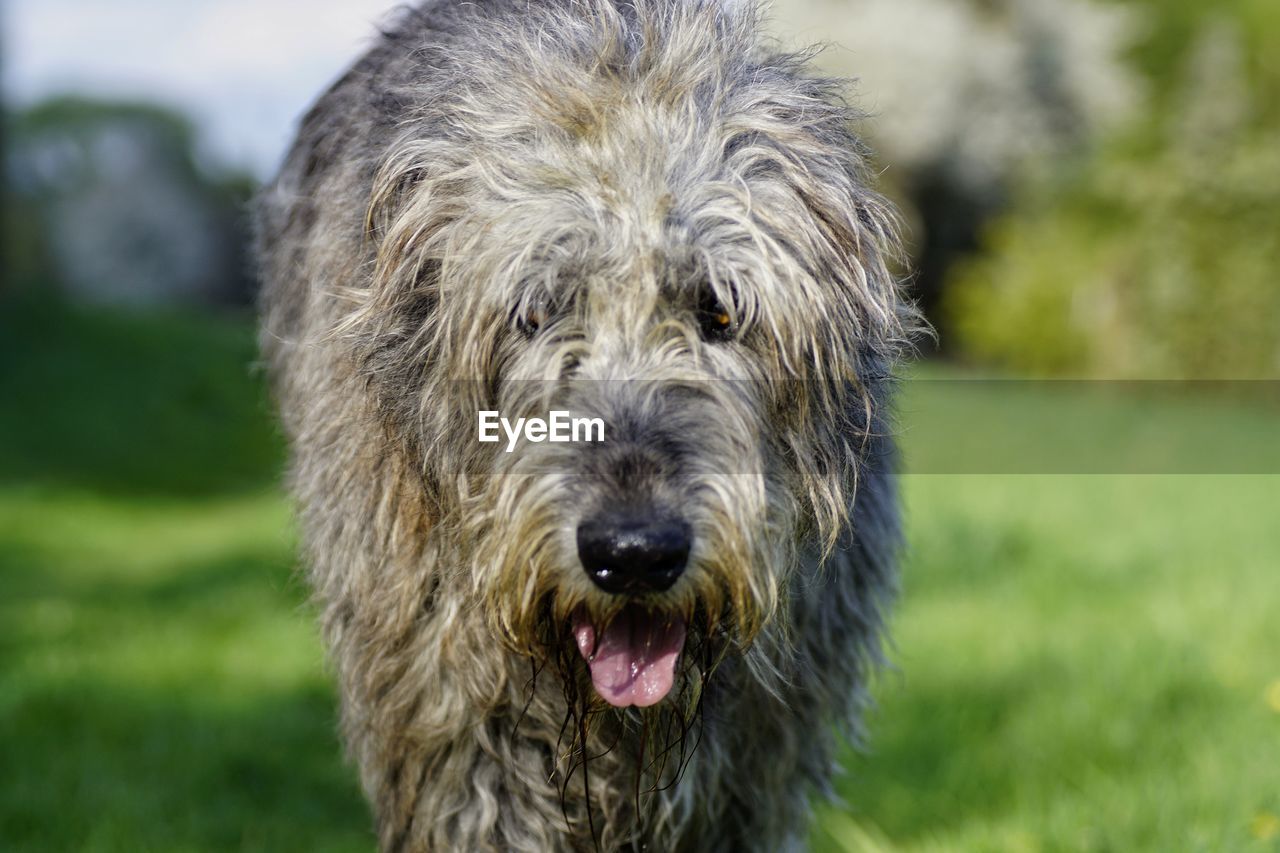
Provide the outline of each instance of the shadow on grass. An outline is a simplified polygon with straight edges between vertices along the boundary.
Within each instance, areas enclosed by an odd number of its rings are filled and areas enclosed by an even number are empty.
[[[252,324],[247,317],[199,317],[192,315],[135,315],[62,305],[25,295],[0,302],[0,395],[6,414],[0,421],[0,483],[29,483],[78,487],[104,494],[195,496],[262,487],[274,481],[280,468],[283,446],[273,426],[260,372],[254,368],[257,357]]]
[[[9,769],[0,779],[0,835],[17,849],[155,849],[370,850],[374,846],[368,817],[349,768],[343,766],[336,740],[333,699],[323,686],[245,701],[223,698],[213,684],[203,696],[178,695],[166,690],[146,691],[78,677],[72,685],[35,691],[6,717],[0,744]]]
[[[868,752],[846,754],[844,764],[850,771],[838,787],[853,816],[872,819],[875,826],[899,841],[943,835],[952,823],[993,815],[1011,806],[1015,797],[1016,757],[1004,753],[1004,730],[1010,719],[1017,716],[1036,688],[1035,683],[1013,677],[966,684],[953,683],[932,690],[914,684],[909,702],[893,702],[891,707],[877,712],[869,722],[873,736]]]

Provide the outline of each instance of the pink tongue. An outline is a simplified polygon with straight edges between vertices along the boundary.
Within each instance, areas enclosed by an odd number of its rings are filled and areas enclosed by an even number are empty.
[[[617,707],[635,706],[648,707],[662,700],[672,688],[677,660],[684,644],[686,632],[684,620],[675,614],[654,614],[635,606],[628,606],[609,623],[597,641],[595,626],[581,612],[575,616],[574,633],[579,651],[588,663],[596,691],[606,701]]]

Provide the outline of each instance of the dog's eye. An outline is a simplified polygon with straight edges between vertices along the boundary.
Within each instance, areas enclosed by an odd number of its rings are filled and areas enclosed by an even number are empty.
[[[527,337],[532,338],[548,322],[549,314],[545,301],[539,300],[517,315],[517,327]]]
[[[711,342],[720,342],[728,340],[732,337],[735,331],[734,319],[730,309],[721,302],[712,291],[708,288],[703,294],[700,300],[697,315],[700,331],[704,340]]]

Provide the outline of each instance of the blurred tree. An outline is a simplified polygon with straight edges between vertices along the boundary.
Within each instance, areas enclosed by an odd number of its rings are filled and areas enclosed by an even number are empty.
[[[196,135],[187,119],[164,108],[147,104],[104,102],[68,97],[52,99],[9,117],[5,170],[7,187],[5,239],[8,274],[26,284],[45,286],[52,281],[73,298],[131,304],[166,302],[243,303],[250,297],[244,210],[253,182],[239,174],[209,174],[196,163]]]
[[[911,223],[917,296],[946,339],[946,317],[937,311],[946,277],[953,263],[978,249],[983,224],[1006,208],[1019,175],[1029,170],[1052,170],[1087,155],[1097,141],[1136,110],[1144,98],[1139,76],[1122,59],[1137,29],[1138,17],[1128,10],[1082,0],[783,0],[776,7],[780,28],[804,42],[819,37],[841,46],[820,57],[830,71],[858,77],[862,106],[875,114],[868,126],[891,188],[903,203]]]
[[[1011,368],[1045,374],[1188,378],[1273,378],[1280,374],[1280,119],[1270,96],[1280,78],[1280,8],[1240,0],[1231,16],[1196,13],[1171,0],[1172,11],[1152,33],[1158,48],[1146,44],[1137,54],[1159,77],[1157,107],[1066,180],[1029,182],[1013,212],[988,231],[985,254],[959,269],[947,304],[967,355]],[[1197,16],[1188,29],[1178,14]]]

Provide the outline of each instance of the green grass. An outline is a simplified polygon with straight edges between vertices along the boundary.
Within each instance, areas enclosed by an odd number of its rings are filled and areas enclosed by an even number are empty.
[[[1268,705],[1268,687],[1280,679],[1280,526],[1273,523],[1280,493],[1278,477],[911,477],[906,486],[913,548],[895,630],[897,672],[882,679],[870,753],[854,758],[841,789],[855,821],[884,835],[902,850],[1207,850],[1270,849],[1253,836],[1259,816],[1280,814],[1280,708]],[[833,844],[820,849],[865,849]]]
[[[0,772],[0,850],[372,850],[369,818],[335,735],[336,709],[304,591],[295,576],[287,510],[277,488],[280,449],[254,369],[252,333],[243,319],[117,318],[13,303],[0,306]],[[912,549],[894,625],[896,671],[880,678],[868,752],[849,755],[840,789],[847,806],[825,810],[813,836],[816,850],[1271,850],[1280,839],[1280,476],[1011,476],[909,476],[904,484]],[[1043,419],[1054,403],[991,387],[992,412]],[[1257,408],[1224,403],[1213,408],[1241,441],[1257,433]],[[1157,414],[1174,418],[1186,405],[1173,401]]]

